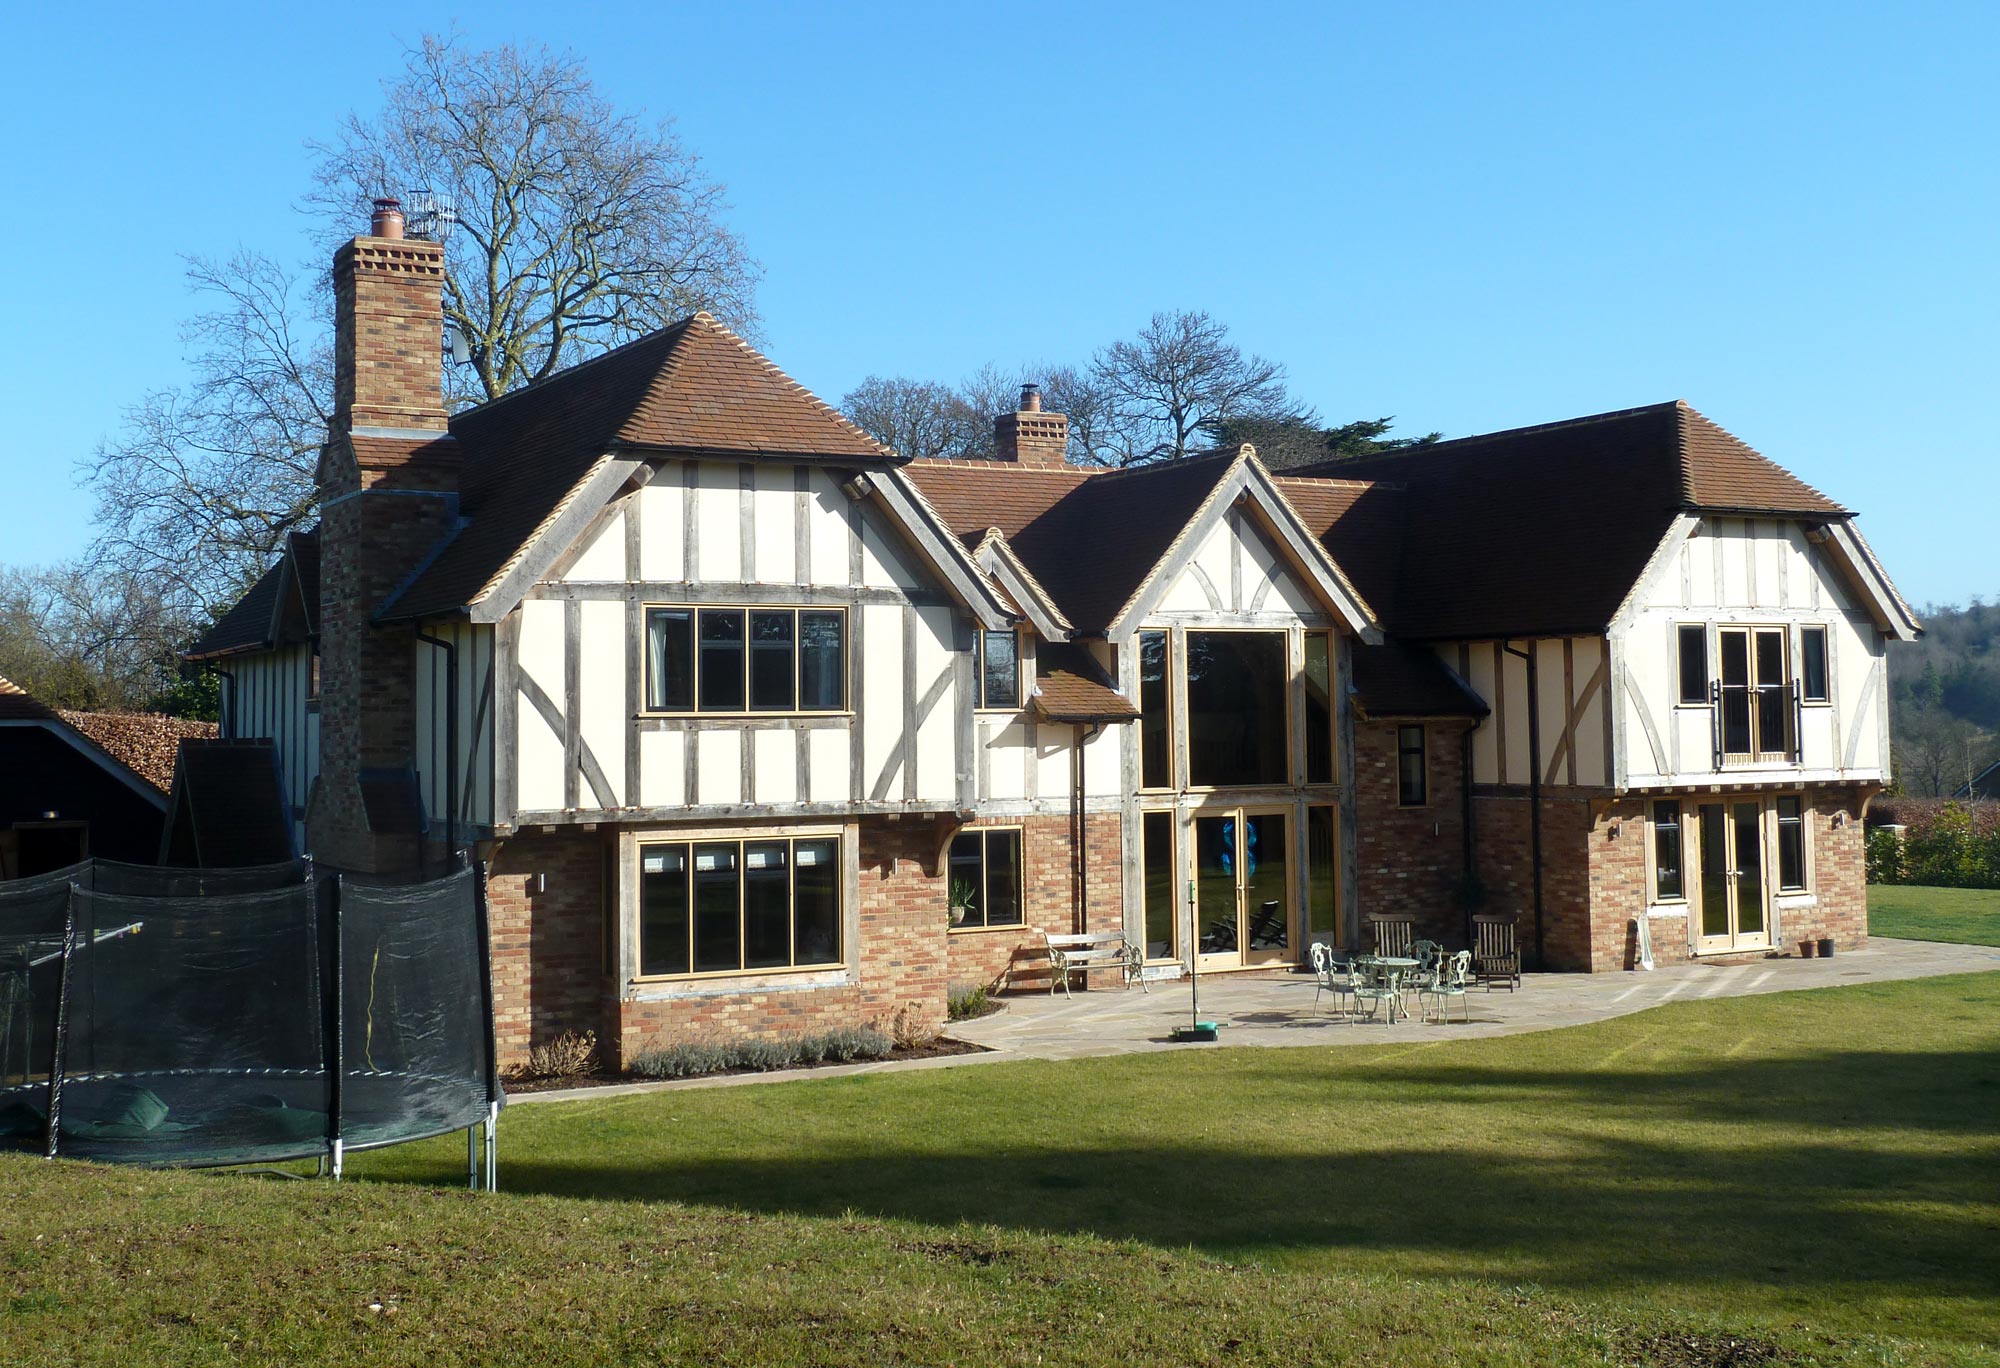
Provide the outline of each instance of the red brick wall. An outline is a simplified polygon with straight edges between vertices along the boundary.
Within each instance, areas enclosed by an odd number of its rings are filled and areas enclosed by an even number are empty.
[[[1428,803],[1413,807],[1399,806],[1398,724],[1388,721],[1356,722],[1355,733],[1358,909],[1364,945],[1370,944],[1366,918],[1375,913],[1415,914],[1418,936],[1450,944],[1463,944],[1465,918],[1457,896],[1464,865],[1462,723],[1427,724]]]
[[[1579,797],[1545,797],[1542,801],[1543,905],[1545,916],[1542,968],[1553,970],[1589,970],[1592,966],[1592,925],[1589,836],[1593,818],[1590,799]],[[1524,792],[1474,789],[1475,859],[1488,896],[1480,911],[1507,913],[1518,917],[1517,938],[1525,967],[1536,969],[1530,801]]]
[[[1854,950],[1867,944],[1867,916],[1864,812],[1872,789],[1824,788],[1806,791],[1803,805],[1808,829],[1808,857],[1812,866],[1816,907],[1781,909],[1777,928],[1787,954],[1798,954],[1801,938],[1832,937],[1838,950]],[[1834,826],[1837,817],[1845,818],[1841,826]]]
[[[565,830],[514,837],[496,844],[489,866],[487,892],[498,1054],[502,1068],[524,1063],[529,1049],[570,1031],[597,1033],[601,1041],[615,1035],[617,1004],[613,978],[604,972],[603,868],[610,834]]]
[[[1079,884],[1073,819],[1066,816],[1040,816],[1017,819],[992,819],[977,826],[1018,826],[1022,829],[1024,926],[989,930],[959,930],[948,935],[949,983],[1016,987],[1046,991],[1049,986],[1046,958],[1029,926],[1055,933],[1117,930],[1123,926],[1120,818],[1116,813],[1086,814],[1082,880],[1086,890],[1087,925],[1079,927],[1076,904]],[[1090,976],[1093,983],[1113,981],[1117,975],[1099,970]],[[941,888],[939,906],[942,917],[946,890]]]

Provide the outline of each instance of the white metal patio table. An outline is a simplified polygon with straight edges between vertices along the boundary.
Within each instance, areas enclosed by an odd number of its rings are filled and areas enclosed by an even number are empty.
[[[1400,1017],[1407,1017],[1408,1013],[1401,1005],[1401,980],[1403,975],[1419,968],[1421,962],[1411,957],[1368,956],[1359,961],[1382,971],[1385,976],[1384,993],[1389,1009],[1388,1024],[1394,1024]]]

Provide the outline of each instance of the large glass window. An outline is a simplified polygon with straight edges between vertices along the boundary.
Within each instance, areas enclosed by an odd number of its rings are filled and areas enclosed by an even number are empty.
[[[980,707],[987,709],[1014,709],[1021,705],[1021,689],[1018,638],[1012,630],[985,630],[980,633],[979,659]]]
[[[1723,749],[1725,753],[1746,754],[1751,751],[1752,717],[1748,634],[1740,631],[1726,631],[1720,634]]]
[[[1709,700],[1709,673],[1707,659],[1707,630],[1702,625],[1683,625],[1678,628],[1678,664],[1679,684],[1678,701],[1683,704],[1706,704]]]
[[[1157,789],[1172,787],[1172,721],[1170,699],[1168,634],[1163,631],[1141,631],[1138,638],[1141,775],[1141,788]]]
[[[1801,798],[1794,796],[1777,798],[1778,853],[1779,857],[1779,886],[1782,891],[1803,891],[1807,888],[1805,833]]]
[[[1660,901],[1677,901],[1684,898],[1684,860],[1680,804],[1676,801],[1659,801],[1654,804],[1653,823],[1655,870],[1655,898]]]
[[[844,609],[662,607],[647,610],[647,709],[656,712],[839,712],[844,706]]]
[[[1801,629],[1801,677],[1802,699],[1807,702],[1827,702],[1829,697],[1827,630],[1824,626],[1808,626]]]
[[[1336,883],[1337,877],[1336,811],[1330,806],[1316,806],[1307,809],[1308,865],[1308,883],[1307,894],[1309,931],[1316,937],[1338,936]]]
[[[1196,787],[1279,785],[1287,782],[1286,636],[1283,632],[1197,631],[1187,633],[1187,671],[1189,783]]]
[[[1177,907],[1173,833],[1174,815],[1168,812],[1147,812],[1142,815],[1142,855],[1144,890],[1146,957],[1152,960],[1170,959],[1174,953]]]
[[[1304,639],[1305,748],[1305,782],[1313,784],[1333,782],[1333,712],[1331,670],[1331,637],[1329,633],[1309,632]]]
[[[1398,742],[1398,804],[1404,806],[1421,806],[1428,802],[1427,784],[1428,772],[1426,738],[1426,729],[1421,725],[1402,725],[1397,728]]]
[[[639,973],[648,977],[829,966],[840,962],[840,921],[837,840],[829,838],[723,840],[642,844],[639,856]]]
[[[953,839],[948,856],[948,897],[955,916],[963,908],[963,917],[954,924],[964,928],[1017,925],[1022,922],[1021,887],[1021,831],[1007,828],[976,828],[962,831]]]

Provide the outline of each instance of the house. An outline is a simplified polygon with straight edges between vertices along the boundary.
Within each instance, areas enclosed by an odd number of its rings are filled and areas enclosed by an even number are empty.
[[[0,879],[19,878],[59,869],[91,856],[136,863],[153,863],[158,856],[173,751],[181,736],[203,734],[206,724],[139,715],[51,710],[10,680],[0,677]]]
[[[1954,792],[1953,797],[1978,801],[2000,801],[2000,760],[1982,770]]]
[[[564,1030],[593,1030],[615,1058],[659,1036],[791,1032],[915,1011],[940,1019],[947,984],[1031,973],[1037,930],[1124,930],[1157,974],[1295,965],[1312,942],[1363,943],[1370,913],[1408,911],[1436,934],[1461,937],[1471,907],[1514,912],[1543,965],[1601,970],[1629,963],[1642,926],[1659,956],[1757,952],[1809,931],[1856,945],[1864,935],[1858,815],[1887,773],[1882,651],[1918,629],[1843,510],[1677,403],[1434,446],[1412,455],[1274,476],[1249,447],[1149,469],[1090,473],[1064,464],[1068,424],[1030,388],[996,423],[996,461],[912,463],[881,447],[710,317],[700,314],[488,404],[448,417],[439,401],[441,248],[406,236],[388,200],[335,258],[337,407],[318,470],[323,517],[197,651],[232,672],[225,738],[268,738],[314,858],[353,869],[411,873],[470,843],[489,858],[497,1027],[508,1057]]]

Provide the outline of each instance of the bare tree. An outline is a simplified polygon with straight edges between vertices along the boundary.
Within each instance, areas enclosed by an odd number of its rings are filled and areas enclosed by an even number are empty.
[[[46,569],[0,567],[0,672],[52,707],[134,710],[154,708],[175,688],[177,656],[191,625],[142,578],[118,571],[105,574],[77,564]]]
[[[1155,314],[1134,340],[1113,343],[1093,356],[1089,369],[1090,382],[1103,399],[1102,420],[1094,425],[1089,463],[1122,467],[1184,458],[1193,450],[1197,433],[1235,416],[1288,416],[1297,410],[1285,391],[1283,366],[1244,352],[1228,340],[1228,328],[1203,312],[1167,311]]]
[[[982,423],[976,409],[956,390],[942,383],[871,375],[841,399],[841,408],[848,417],[876,440],[906,456],[917,458],[961,458],[976,453]],[[985,444],[991,446],[990,418],[982,425],[986,427]]]
[[[315,516],[313,471],[331,412],[332,363],[323,292],[316,294],[267,256],[243,251],[223,260],[190,259],[187,276],[197,292],[218,306],[195,317],[183,333],[195,374],[191,384],[150,394],[125,411],[122,432],[102,442],[77,475],[95,493],[97,534],[87,561],[99,574],[137,576],[152,584],[159,598],[187,619],[222,611],[274,558],[288,533]]]
[[[319,145],[318,189],[308,199],[338,234],[350,233],[374,196],[426,190],[451,196],[457,224],[446,240],[445,317],[468,343],[470,360],[455,378],[465,397],[489,399],[703,308],[746,335],[755,331],[758,268],[723,220],[724,192],[664,121],[650,124],[619,112],[597,92],[581,60],[543,47],[467,50],[452,37],[426,36],[408,56],[404,74],[386,84],[384,109],[372,119],[349,114],[333,141]]]

